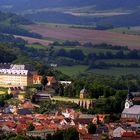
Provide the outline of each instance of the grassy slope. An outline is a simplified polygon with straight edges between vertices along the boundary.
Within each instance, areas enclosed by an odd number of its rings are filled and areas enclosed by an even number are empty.
[[[115,28],[108,31],[119,33],[133,35],[140,35],[140,29],[138,28],[131,27],[129,28],[126,27],[122,28]]]
[[[85,72],[88,67],[83,65],[79,65],[75,66],[61,66],[56,69],[59,70],[63,73],[70,76],[76,75],[81,73]]]
[[[108,64],[118,64],[116,63],[125,64],[129,64],[127,65],[132,64],[136,64],[140,65],[140,60],[130,59],[131,60],[125,59],[109,59],[105,60],[99,60],[95,62],[100,62],[100,61],[104,62]]]
[[[78,49],[82,50],[86,56],[87,55],[90,53],[97,53],[98,55],[99,52],[103,52],[104,53],[109,51],[113,53],[117,53],[119,51],[117,50],[106,49],[92,48],[87,48],[79,46],[75,47],[69,46],[54,46],[55,50],[64,49],[67,51]]]
[[[105,75],[110,75],[117,76],[131,74],[136,75],[140,75],[139,70],[140,72],[140,68],[112,68],[108,69],[96,69],[89,71],[92,73],[100,74]]]
[[[27,44],[27,47],[37,49],[46,49],[45,46],[41,45],[43,44],[38,44],[36,43],[34,44]]]
[[[97,69],[87,70],[87,66],[84,66],[81,65],[77,66],[71,66],[73,67],[63,66],[56,68],[61,71],[61,72],[70,76],[73,76],[77,74],[83,73],[87,73],[94,74],[92,73],[96,74],[107,75],[116,76],[125,75],[129,74],[140,75],[139,70],[140,72],[140,68],[116,68],[112,67],[108,69]]]

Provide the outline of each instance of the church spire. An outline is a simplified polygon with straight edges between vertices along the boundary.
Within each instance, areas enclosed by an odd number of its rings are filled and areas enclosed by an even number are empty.
[[[127,98],[125,99],[129,100],[133,100],[134,97],[133,96],[130,91],[130,88],[128,86],[128,91]]]
[[[130,91],[128,87],[128,92],[125,103],[125,108],[131,108],[129,107],[133,106],[133,102],[132,99],[133,101],[133,96]]]

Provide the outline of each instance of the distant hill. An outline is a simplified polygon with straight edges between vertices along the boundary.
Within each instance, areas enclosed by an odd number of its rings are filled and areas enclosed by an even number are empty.
[[[105,26],[109,24],[113,26],[111,27],[124,27],[135,26],[139,26],[140,24],[140,11],[135,12],[131,14],[123,15],[112,16],[106,17],[95,17],[77,16],[65,13],[59,12],[47,11],[49,12],[40,12],[33,14],[28,14],[27,13],[26,18],[30,19],[35,22],[44,22],[53,23],[70,24],[88,25],[103,25]]]
[[[10,24],[22,24],[26,25],[27,24],[31,24],[32,22],[28,20],[21,16],[15,14],[9,13],[5,13],[0,11],[0,24],[2,24],[2,23],[7,25]]]
[[[105,9],[124,8],[128,9],[135,8],[139,6],[140,6],[140,1],[138,0],[54,0],[56,1],[50,0],[1,0],[0,3],[1,7],[3,7],[3,9],[21,10],[26,9],[44,8],[49,7],[72,7],[70,6],[78,7],[85,6],[94,5],[99,9]]]
[[[0,0],[0,6],[1,10],[6,11],[15,12],[23,15],[29,19],[33,21],[42,22],[61,23],[72,24],[95,25],[100,24],[111,24],[116,27],[125,26],[135,26],[140,25],[139,19],[139,13],[140,1],[138,0],[54,0],[4,0]],[[107,16],[103,16],[101,15],[97,16],[96,13],[105,13],[103,12],[108,12]],[[111,12],[115,15],[109,15]],[[94,15],[91,14],[96,14]]]
[[[28,20],[22,16],[10,13],[6,13],[0,12],[0,33],[12,34],[17,35],[22,35],[31,37],[40,38],[41,38],[41,36],[37,34],[33,33],[31,33],[28,31],[24,29],[23,29],[18,25],[28,25],[32,23],[33,25],[33,22],[29,21],[31,20]]]
[[[97,24],[105,24],[110,23],[115,26],[119,27],[123,27],[136,26],[140,26],[140,11],[137,11],[131,14],[125,15],[114,16],[103,18],[98,18],[97,22],[96,20]]]

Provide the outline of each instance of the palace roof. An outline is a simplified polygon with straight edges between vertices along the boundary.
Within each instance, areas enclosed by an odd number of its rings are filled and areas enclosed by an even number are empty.
[[[27,75],[28,74],[28,70],[20,70],[6,69],[0,69],[0,74],[6,74],[19,75]]]

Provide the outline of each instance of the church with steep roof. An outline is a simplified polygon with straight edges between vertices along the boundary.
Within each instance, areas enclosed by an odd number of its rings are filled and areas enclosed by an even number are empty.
[[[84,87],[80,92],[80,99],[88,98],[88,93],[86,89]]]
[[[140,118],[140,105],[134,105],[133,102],[133,95],[129,92],[126,99],[125,103],[125,107],[121,115],[121,118],[126,119],[130,119],[133,118],[131,119],[136,118],[134,119],[139,120]]]

